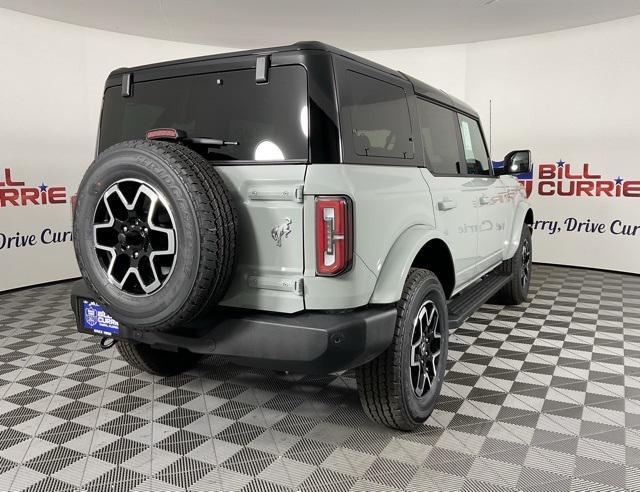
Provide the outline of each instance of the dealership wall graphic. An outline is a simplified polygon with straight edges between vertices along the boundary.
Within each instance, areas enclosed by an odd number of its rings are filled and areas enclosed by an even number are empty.
[[[1,290],[78,276],[73,253],[71,223],[71,206],[73,199],[68,186],[59,181],[60,177],[57,173],[35,173],[26,166],[4,167],[0,166],[0,254]]]
[[[455,46],[361,53],[366,57],[414,75],[467,101],[480,112],[495,162],[512,149],[531,148],[535,165],[532,174],[520,177],[535,209],[534,261],[640,273],[640,167],[636,161],[640,139],[640,98],[636,97],[640,66],[628,44],[640,45],[640,16],[547,34]],[[0,291],[78,276],[71,238],[71,204],[83,173],[93,157],[103,82],[111,68],[224,51],[224,48],[161,41],[79,27],[0,9],[0,42],[20,44],[21,50],[4,50],[0,55],[0,109]],[[603,94],[602,86],[617,89]],[[572,83],[555,84],[561,78]],[[49,124],[55,114],[56,125]]]
[[[21,46],[19,50],[0,50],[0,133],[0,291],[79,276],[71,239],[71,204],[84,171],[93,159],[104,82],[110,70],[122,66],[132,66],[163,60],[202,55],[224,51],[220,48],[164,41],[97,30],[0,9],[0,41],[7,45]]]
[[[637,253],[640,242],[640,173],[634,175],[633,169],[611,169],[611,166],[597,165],[587,162],[576,164],[559,158],[554,162],[542,162],[535,165],[532,173],[520,176],[520,181],[534,208],[535,220],[534,225],[535,257],[537,261],[640,273],[640,264]]]

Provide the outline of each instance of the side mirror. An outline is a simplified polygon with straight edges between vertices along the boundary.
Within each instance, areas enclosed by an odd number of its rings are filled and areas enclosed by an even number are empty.
[[[504,167],[495,169],[495,175],[515,175],[531,171],[532,164],[531,159],[531,150],[515,150],[517,151],[512,151],[507,154],[504,159]]]

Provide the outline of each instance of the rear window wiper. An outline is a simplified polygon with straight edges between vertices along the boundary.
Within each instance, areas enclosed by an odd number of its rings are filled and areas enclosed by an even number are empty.
[[[146,132],[146,138],[152,140],[165,140],[183,142],[186,144],[199,145],[211,147],[234,146],[240,145],[238,141],[229,141],[221,139],[204,137],[187,137],[186,132],[180,129],[170,128],[159,128],[157,129],[153,129]]]
[[[183,141],[188,144],[202,145],[207,146],[219,146],[217,147],[226,146],[236,146],[240,143],[236,141],[228,141],[220,139],[211,138],[203,137],[194,137],[192,138],[184,138]]]

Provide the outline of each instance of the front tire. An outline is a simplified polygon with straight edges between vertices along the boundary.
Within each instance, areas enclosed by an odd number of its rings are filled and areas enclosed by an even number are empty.
[[[413,430],[428,419],[436,405],[445,375],[448,344],[448,314],[445,294],[439,280],[430,270],[412,269],[407,279],[399,303],[394,336],[390,346],[375,359],[356,370],[359,396],[364,410],[370,419],[391,428],[402,430]]]
[[[505,274],[511,275],[511,280],[492,298],[490,302],[499,304],[510,305],[517,305],[527,300],[530,284],[532,268],[532,236],[530,228],[527,224],[524,224],[521,234],[520,242],[515,254],[511,259],[504,261],[495,271]]]
[[[135,368],[153,375],[166,376],[176,375],[192,368],[203,356],[182,350],[174,352],[156,349],[146,344],[123,341],[117,341],[116,348],[125,361]]]

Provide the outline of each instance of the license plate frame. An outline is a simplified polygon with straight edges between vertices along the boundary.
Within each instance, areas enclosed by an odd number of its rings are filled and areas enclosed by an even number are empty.
[[[112,318],[102,306],[90,299],[78,298],[79,317],[80,319],[79,328],[86,333],[110,337],[117,337],[120,333],[120,326],[119,322]]]

